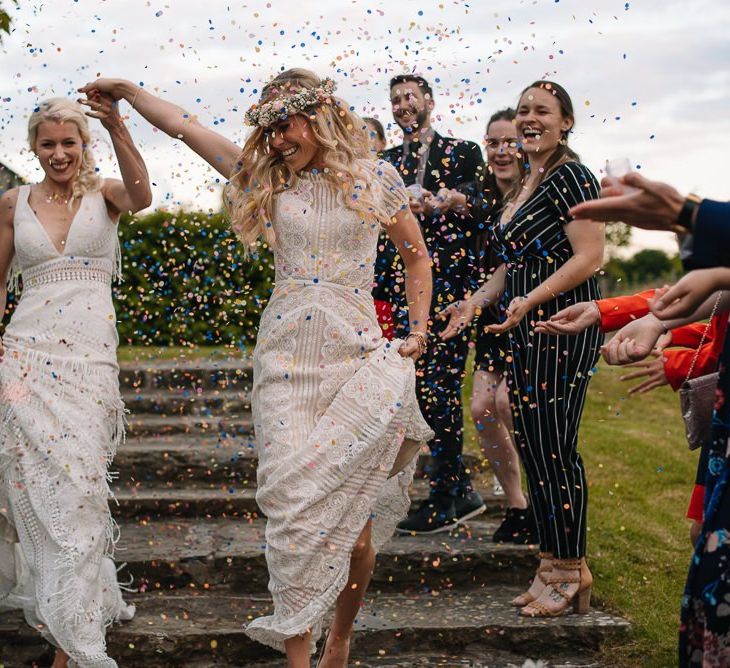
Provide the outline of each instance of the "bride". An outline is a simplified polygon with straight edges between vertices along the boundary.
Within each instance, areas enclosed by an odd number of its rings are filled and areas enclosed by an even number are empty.
[[[96,94],[85,103],[111,136],[124,181],[99,178],[89,146],[91,137],[83,106],[59,97],[42,102],[29,119],[29,143],[45,175],[41,182],[6,191],[0,202],[0,313],[5,309],[7,276],[15,293],[21,273],[23,291],[0,346],[0,610],[22,609],[29,623],[57,648],[54,668],[70,665],[92,668],[114,668],[118,664],[106,654],[105,629],[114,620],[132,618],[134,608],[123,603],[111,555],[116,533],[108,506],[107,468],[124,431],[122,402],[118,382],[116,318],[111,297],[111,282],[121,271],[117,223],[121,212],[135,212],[150,205],[151,195],[146,167],[110,98]]]
[[[430,260],[418,225],[409,210],[406,190],[394,167],[371,159],[363,121],[334,92],[334,82],[302,69],[283,71],[263,88],[260,102],[245,117],[253,129],[242,150],[225,138],[204,127],[183,110],[124,80],[101,79],[87,85],[81,92],[100,91],[129,101],[147,120],[174,138],[181,139],[231,182],[224,195],[233,228],[248,247],[262,237],[274,248],[277,284],[261,320],[254,357],[253,414],[258,453],[257,502],[267,517],[266,554],[275,613],[255,620],[246,628],[250,637],[286,652],[290,668],[307,667],[326,614],[334,606],[334,618],[324,648],[322,667],[346,667],[354,619],[362,603],[373,570],[376,548],[388,539],[409,505],[407,493],[415,465],[415,445],[433,436],[416,403],[414,361],[424,352],[431,292]],[[381,334],[371,293],[377,240],[381,226],[387,230],[405,261],[411,329],[407,339],[389,342]]]

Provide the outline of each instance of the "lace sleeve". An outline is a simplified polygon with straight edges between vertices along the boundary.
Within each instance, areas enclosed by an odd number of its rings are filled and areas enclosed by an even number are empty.
[[[408,206],[408,195],[403,180],[395,168],[390,163],[383,161],[379,161],[375,163],[376,175],[376,179],[380,184],[380,200],[385,214],[390,218],[394,216],[401,210]]]

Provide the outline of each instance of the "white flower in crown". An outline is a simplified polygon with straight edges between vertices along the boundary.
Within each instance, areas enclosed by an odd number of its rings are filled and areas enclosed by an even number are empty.
[[[261,105],[255,104],[245,113],[246,125],[266,127],[291,115],[301,113],[313,106],[320,104],[334,104],[332,94],[336,89],[336,84],[331,78],[324,78],[318,87],[302,89],[295,93],[280,96]]]

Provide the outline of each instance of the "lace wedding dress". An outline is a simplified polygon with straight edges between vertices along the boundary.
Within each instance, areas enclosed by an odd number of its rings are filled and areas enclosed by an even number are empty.
[[[63,253],[57,250],[28,203],[30,186],[22,186],[19,193],[14,221],[15,267],[23,276],[23,293],[4,335],[5,356],[0,366],[0,610],[23,609],[27,621],[71,657],[71,665],[94,668],[116,668],[116,662],[105,654],[105,627],[115,620],[132,618],[134,608],[123,603],[111,554],[116,536],[108,505],[110,494],[106,470],[124,433],[124,409],[118,386],[116,318],[111,297],[111,280],[119,274],[119,250],[116,224],[110,218],[101,192],[86,194],[71,224]],[[17,272],[11,279],[17,286]]]
[[[272,615],[256,619],[246,627],[250,637],[283,651],[285,639],[312,630],[312,647],[321,633],[323,618],[346,585],[352,547],[370,517],[373,521],[373,542],[376,549],[389,538],[409,507],[408,490],[415,468],[412,445],[433,437],[419,410],[415,394],[415,370],[413,362],[397,353],[402,341],[387,342],[380,331],[371,294],[379,226],[364,223],[361,216],[346,207],[342,195],[319,174],[301,175],[295,187],[277,196],[273,218],[276,237],[276,287],[261,320],[254,357],[253,412],[259,463],[257,501],[267,518],[266,556],[275,611]],[[385,162],[360,161],[363,178],[356,188],[369,187],[390,217],[408,203],[407,195],[399,174]]]

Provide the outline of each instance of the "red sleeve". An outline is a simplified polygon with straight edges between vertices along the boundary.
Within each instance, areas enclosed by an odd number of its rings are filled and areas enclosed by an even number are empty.
[[[728,313],[721,313],[713,318],[708,329],[706,341],[699,350],[696,363],[692,373],[693,378],[712,373],[716,371],[720,354],[723,346],[728,324]],[[664,371],[670,385],[675,391],[679,389],[687,377],[696,351],[690,348],[671,348],[664,351]],[[699,323],[703,333],[707,325]]]
[[[706,328],[706,323],[695,323],[683,326],[672,330],[672,346],[677,346],[691,348],[697,348],[699,345]],[[707,331],[707,335],[704,343],[711,342],[712,326]]]
[[[704,501],[704,495],[705,487],[702,485],[695,484],[692,493],[686,516],[689,519],[701,522],[703,521]]]
[[[649,312],[648,299],[653,297],[655,290],[651,289],[634,295],[602,299],[595,301],[601,314],[601,331],[606,332],[614,331],[634,320],[643,317]]]

